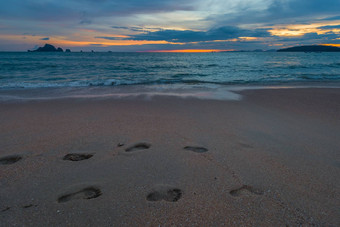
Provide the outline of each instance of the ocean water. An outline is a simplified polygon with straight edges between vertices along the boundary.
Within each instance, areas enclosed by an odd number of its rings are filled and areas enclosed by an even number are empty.
[[[217,89],[223,86],[284,85],[283,86],[295,84],[329,82],[336,83],[340,81],[340,53],[288,53],[266,52],[231,52],[209,53],[26,53],[0,52],[0,91],[14,89],[48,88],[52,91],[57,88],[76,89],[87,87],[89,91],[97,93],[109,87],[131,89],[135,87],[142,87],[144,91],[157,87],[157,91],[171,89],[171,93],[179,93],[186,89],[200,88]]]

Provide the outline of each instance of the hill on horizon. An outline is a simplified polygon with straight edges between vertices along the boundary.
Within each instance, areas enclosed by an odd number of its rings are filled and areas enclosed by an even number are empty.
[[[340,52],[340,48],[333,46],[315,45],[307,45],[305,46],[299,46],[287,48],[277,50],[277,52]]]

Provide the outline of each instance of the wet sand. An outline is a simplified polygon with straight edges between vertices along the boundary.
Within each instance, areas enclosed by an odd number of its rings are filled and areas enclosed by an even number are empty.
[[[303,225],[340,226],[340,155],[340,89],[322,88],[307,89],[280,89],[250,90],[239,92],[244,98],[240,101],[201,100],[192,98],[156,97],[147,100],[141,97],[118,99],[72,99],[0,103],[0,226],[24,225],[29,226],[176,226],[295,226]]]

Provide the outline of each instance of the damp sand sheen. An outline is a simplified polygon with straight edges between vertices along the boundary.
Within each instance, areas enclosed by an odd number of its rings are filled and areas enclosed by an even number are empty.
[[[339,206],[340,88],[303,88],[298,89],[263,89],[239,91],[240,100],[208,100],[155,95],[151,100],[140,97],[113,99],[77,99],[33,100],[21,102],[0,101],[0,226],[26,225],[31,226],[254,226],[336,226],[340,224]]]

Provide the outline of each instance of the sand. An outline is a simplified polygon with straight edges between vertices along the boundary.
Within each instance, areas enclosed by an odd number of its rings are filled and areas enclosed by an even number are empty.
[[[117,99],[70,99],[0,103],[0,226],[171,226],[297,226],[302,225],[340,226],[340,154],[340,89],[322,88],[301,89],[270,89],[241,91],[242,101],[201,100],[192,98],[156,97],[147,100],[141,97]]]

